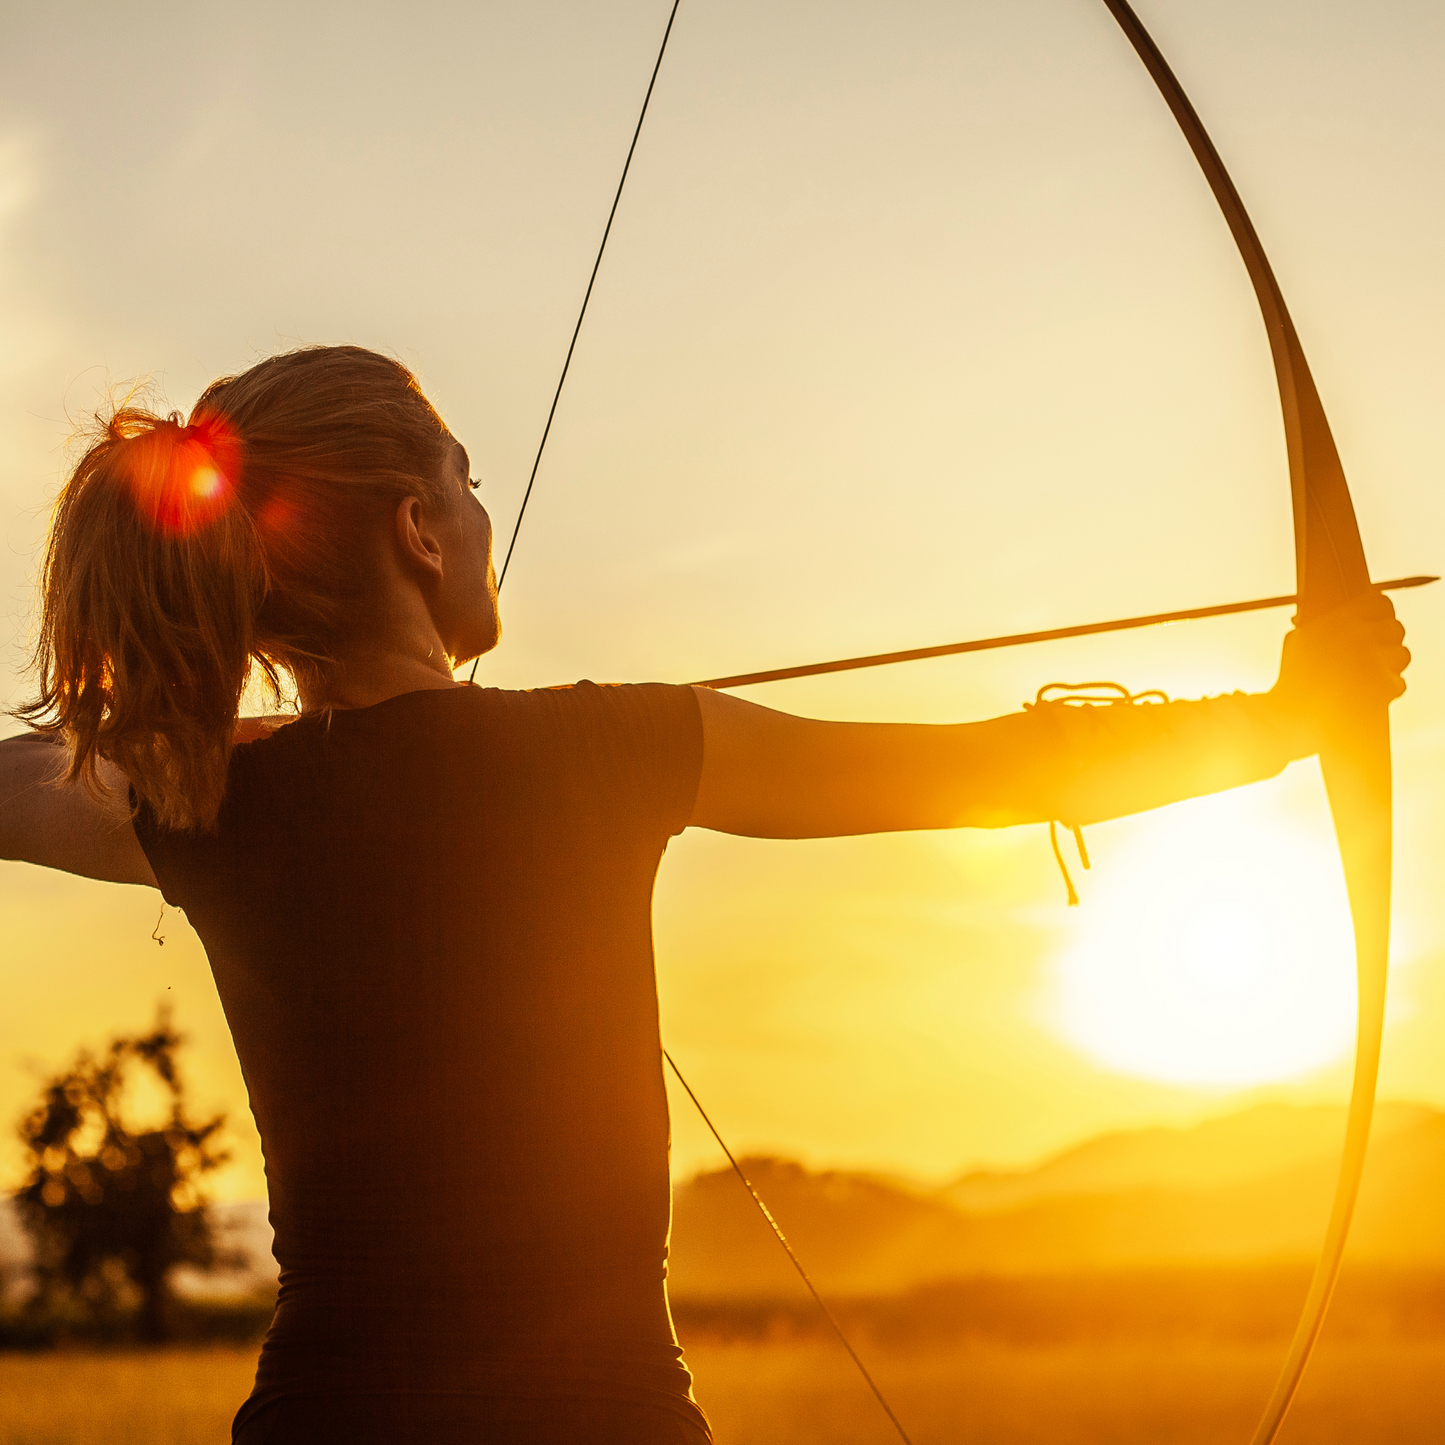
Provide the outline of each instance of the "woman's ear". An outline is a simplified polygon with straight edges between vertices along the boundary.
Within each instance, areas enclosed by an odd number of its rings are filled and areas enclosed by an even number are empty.
[[[435,579],[441,579],[443,568],[441,541],[436,529],[431,526],[421,500],[415,497],[409,497],[400,502],[395,514],[395,534],[401,561],[408,570],[418,571]]]

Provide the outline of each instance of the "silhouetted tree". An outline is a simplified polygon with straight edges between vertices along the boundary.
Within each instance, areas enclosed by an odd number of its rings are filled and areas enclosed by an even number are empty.
[[[87,1323],[113,1326],[133,1314],[137,1332],[148,1341],[165,1338],[170,1270],[183,1262],[206,1270],[221,1263],[199,1180],[230,1157],[215,1144],[225,1115],[198,1124],[190,1118],[175,1059],[183,1037],[173,1029],[168,1009],[160,1007],[151,1033],[115,1039],[100,1057],[82,1048],[70,1066],[45,1084],[40,1102],[21,1122],[19,1133],[29,1155],[30,1174],[15,1196],[21,1220],[32,1241],[37,1292],[31,1308],[77,1314]],[[138,1132],[128,1126],[122,1112],[126,1094],[147,1071],[168,1099],[168,1118],[158,1127]]]

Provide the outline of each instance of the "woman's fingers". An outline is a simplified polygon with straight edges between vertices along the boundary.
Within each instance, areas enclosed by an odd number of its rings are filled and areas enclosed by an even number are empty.
[[[1402,695],[1407,688],[1402,675],[1411,661],[1410,651],[1404,644],[1405,631],[1395,614],[1392,602],[1382,592],[1361,597],[1357,610],[1356,632],[1352,639],[1351,654],[1358,662],[1362,674],[1391,702]]]
[[[1276,693],[1281,700],[1304,717],[1363,697],[1381,703],[1392,702],[1406,691],[1403,675],[1412,658],[1404,642],[1405,632],[1387,595],[1372,591],[1321,617],[1296,625],[1285,641]]]

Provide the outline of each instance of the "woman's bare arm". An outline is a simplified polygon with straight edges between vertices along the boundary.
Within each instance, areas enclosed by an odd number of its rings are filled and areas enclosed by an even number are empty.
[[[64,747],[39,733],[31,733],[0,741],[0,857],[37,864],[104,881],[159,886],[130,822],[127,778],[114,766],[102,760],[97,768],[105,793],[99,798],[78,782],[63,782],[67,759]]]
[[[997,777],[1007,749],[1008,718],[989,723],[946,725],[847,723],[806,719],[701,688],[695,690],[704,723],[704,763],[691,825],[753,837],[802,838],[962,826],[1002,826],[1043,820],[1023,801],[1003,808],[985,801],[983,780]]]
[[[103,758],[96,765],[104,796],[97,797],[81,783],[64,781],[67,753],[59,742],[41,733],[31,732],[0,741],[0,858],[23,861],[105,881],[159,886],[130,821],[129,781],[121,770]],[[234,738],[238,744],[263,738],[295,718],[292,714],[238,718]]]
[[[1272,692],[1158,706],[1075,708],[1052,704],[984,722],[941,726],[823,722],[781,713],[705,689],[695,689],[703,719],[704,759],[692,825],[749,836],[795,838],[957,827],[1000,827],[1055,818],[1068,823],[1094,822],[1262,779],[1318,749],[1318,721],[1339,698],[1390,701],[1405,691],[1401,675],[1410,658],[1388,599],[1376,594],[1288,635],[1276,688]]]

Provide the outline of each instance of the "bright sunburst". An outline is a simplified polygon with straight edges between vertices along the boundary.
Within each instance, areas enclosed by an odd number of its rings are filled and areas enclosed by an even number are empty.
[[[1135,841],[1096,867],[1075,925],[1075,937],[1058,961],[1050,1020],[1067,1039],[1111,1070],[1168,1082],[1239,1087],[1296,1077],[1349,1054],[1354,1022],[1353,954],[1349,915],[1339,861],[1327,832],[1286,821],[1275,788],[1263,787],[1197,800],[1140,823]]]

